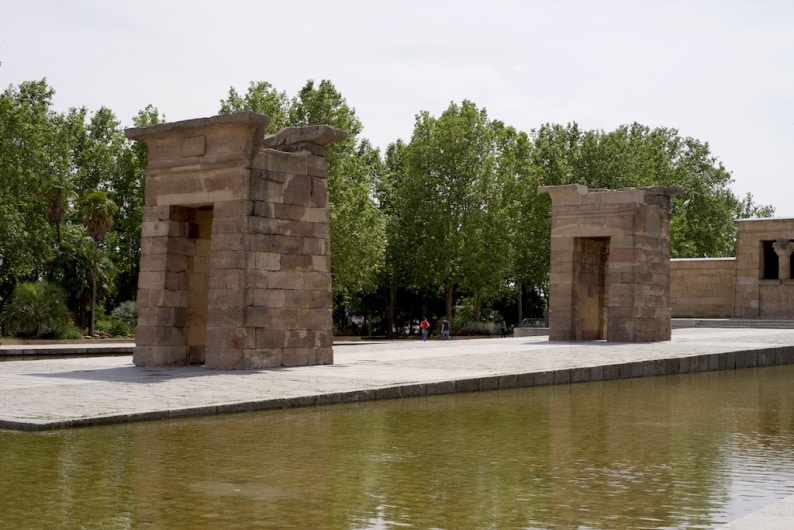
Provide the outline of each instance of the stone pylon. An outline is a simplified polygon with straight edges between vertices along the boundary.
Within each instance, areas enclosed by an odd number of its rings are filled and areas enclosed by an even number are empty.
[[[671,197],[679,192],[677,188],[659,187],[628,188],[615,190],[589,190],[585,185],[541,186],[539,192],[549,194],[552,200],[549,311],[550,340],[599,340],[622,342],[665,341],[671,338],[669,225]]]
[[[137,365],[205,364],[209,368],[244,369],[333,363],[332,336],[329,215],[328,210],[326,145],[345,138],[345,133],[328,126],[289,128],[267,138],[264,133],[268,118],[253,111],[126,130],[127,138],[144,142],[148,146],[138,292],[139,316],[133,362]]]

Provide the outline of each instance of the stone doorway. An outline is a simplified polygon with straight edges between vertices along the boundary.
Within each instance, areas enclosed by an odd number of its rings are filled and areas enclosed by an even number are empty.
[[[208,301],[213,211],[211,205],[197,208],[185,208],[187,220],[187,237],[188,247],[192,252],[187,257],[186,263],[187,285],[187,306],[186,321],[188,350],[185,364],[204,364],[206,357],[208,306]]]
[[[206,359],[210,266],[212,246],[212,232],[213,210],[211,205],[194,207],[182,206],[171,206],[161,210],[155,231],[163,235],[145,240],[143,247],[143,286],[148,287],[155,282],[158,289],[144,289],[139,292],[139,304],[155,323],[166,322],[173,324],[167,334],[172,338],[171,347],[159,351],[158,361],[163,364],[204,364]]]
[[[603,238],[575,238],[575,246],[573,259],[574,277],[574,302],[572,306],[575,313],[574,318],[574,331],[576,340],[605,340],[607,336],[608,308],[607,276],[609,245],[609,237]]]

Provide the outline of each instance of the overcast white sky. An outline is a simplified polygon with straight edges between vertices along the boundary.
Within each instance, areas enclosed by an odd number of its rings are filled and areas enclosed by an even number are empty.
[[[293,97],[308,79],[329,79],[357,112],[365,127],[363,134],[381,149],[399,138],[410,140],[415,115],[423,109],[437,116],[452,102],[470,99],[491,116],[526,132],[545,123],[578,122],[581,128],[610,130],[631,122],[678,129],[681,134],[705,141],[734,177],[733,191],[740,196],[751,191],[757,203],[775,205],[777,217],[794,217],[794,3],[790,0],[555,0],[423,1],[121,0],[0,0],[0,89],[44,77],[55,90],[55,110],[84,106],[93,112],[102,106],[111,108],[125,127],[146,104],[153,104],[171,121],[215,115],[231,86],[244,93],[250,81],[266,81]]]

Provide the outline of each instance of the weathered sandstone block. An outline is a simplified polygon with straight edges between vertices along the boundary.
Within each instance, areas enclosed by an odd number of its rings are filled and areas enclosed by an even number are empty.
[[[128,138],[145,142],[149,150],[143,218],[139,291],[140,316],[133,359],[136,365],[203,363],[210,368],[252,369],[333,363],[332,340],[329,218],[327,208],[327,175],[326,144],[344,139],[344,132],[327,126],[289,128],[267,137],[263,134],[269,118],[250,112],[127,129]]]
[[[669,340],[671,333],[669,239],[670,198],[678,191],[673,188],[634,188],[615,190],[589,190],[586,186],[576,185],[539,187],[540,193],[548,193],[552,200],[551,251],[549,298],[550,340],[589,340],[604,339],[611,341],[632,342]]]

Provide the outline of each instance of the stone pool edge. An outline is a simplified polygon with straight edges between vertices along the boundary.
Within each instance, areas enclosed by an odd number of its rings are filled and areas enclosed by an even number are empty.
[[[432,382],[400,384],[366,389],[354,389],[345,391],[201,406],[69,419],[65,420],[28,419],[24,420],[0,420],[0,429],[27,432],[50,431],[70,428],[108,425],[136,422],[211,416],[224,414],[320,406],[437,395],[546,386],[714,371],[730,370],[794,364],[794,346],[779,346],[667,358],[529,372],[443,380]]]

